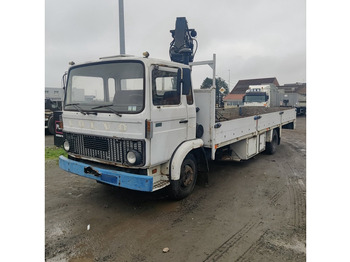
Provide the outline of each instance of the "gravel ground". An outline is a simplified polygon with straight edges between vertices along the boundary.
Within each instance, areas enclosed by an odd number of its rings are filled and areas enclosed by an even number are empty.
[[[56,161],[46,161],[45,176],[45,253],[46,261],[271,261],[306,261],[306,117],[298,117],[296,130],[283,130],[281,144],[274,155],[261,154],[247,161],[241,162],[210,162],[209,186],[197,185],[194,191],[188,198],[176,202],[168,200],[166,190],[152,193],[144,193],[106,186],[60,170]],[[53,145],[53,136],[45,136],[46,147]],[[168,252],[163,252],[163,248],[169,248]]]

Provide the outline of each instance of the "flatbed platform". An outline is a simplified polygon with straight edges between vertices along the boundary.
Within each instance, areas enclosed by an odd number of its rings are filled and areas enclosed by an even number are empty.
[[[280,111],[292,109],[292,107],[251,107],[247,106],[245,107],[223,108],[216,108],[215,111],[215,122],[221,122],[236,119],[264,114]]]

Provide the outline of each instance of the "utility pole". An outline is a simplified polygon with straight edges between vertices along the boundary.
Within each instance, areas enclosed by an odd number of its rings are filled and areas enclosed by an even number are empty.
[[[228,85],[228,90],[230,94],[230,69],[228,70],[229,72]]]
[[[119,26],[120,44],[120,54],[125,54],[125,39],[124,22],[124,7],[123,0],[119,0]]]

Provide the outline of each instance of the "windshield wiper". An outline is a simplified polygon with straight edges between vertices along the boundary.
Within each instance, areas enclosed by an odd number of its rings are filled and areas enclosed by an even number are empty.
[[[109,110],[117,115],[117,116],[122,117],[122,115],[117,111],[110,107],[114,105],[113,104],[109,104],[107,105],[103,105],[91,108],[92,109],[105,108],[109,109]]]
[[[81,107],[77,106],[80,104],[78,103],[70,103],[72,104],[67,104],[64,106],[74,106],[78,111],[84,115],[88,114],[82,110]]]

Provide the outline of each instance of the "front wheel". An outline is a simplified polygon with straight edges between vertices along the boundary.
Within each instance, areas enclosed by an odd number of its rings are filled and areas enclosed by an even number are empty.
[[[186,197],[191,194],[195,186],[197,177],[197,168],[196,161],[193,155],[192,154],[188,154],[184,160],[181,166],[181,171],[179,180],[171,180],[170,183],[170,191],[169,193],[171,198],[176,200],[180,200]]]

